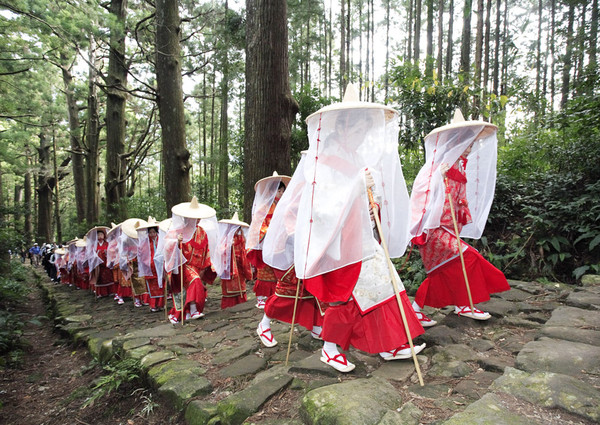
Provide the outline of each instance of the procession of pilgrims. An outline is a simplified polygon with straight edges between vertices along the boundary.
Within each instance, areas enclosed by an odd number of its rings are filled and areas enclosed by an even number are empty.
[[[450,123],[435,129],[425,137],[425,163],[416,177],[409,197],[398,153],[399,113],[389,106],[359,101],[356,88],[350,83],[342,102],[329,105],[307,117],[309,144],[291,177],[274,173],[257,181],[250,225],[240,220],[237,213],[227,219],[217,220],[215,209],[194,199],[172,207],[172,217],[164,220],[129,218],[121,223],[95,227],[53,251],[49,273],[55,282],[93,293],[97,298],[108,298],[120,305],[127,303],[156,312],[162,311],[173,326],[202,318],[207,298],[206,286],[220,279],[222,310],[248,301],[247,284],[253,282],[256,305],[263,313],[255,333],[265,347],[276,347],[279,336],[270,331],[273,320],[303,327],[314,338],[323,342],[320,360],[340,372],[351,372],[355,367],[344,354],[350,347],[391,361],[413,358],[426,347],[412,341],[437,323],[420,310],[426,306],[437,308],[453,306],[455,315],[469,319],[486,320],[492,316],[474,306],[490,299],[490,294],[510,290],[506,277],[463,239],[481,238],[494,197],[497,149],[496,126],[484,121],[466,121],[458,109]],[[411,303],[391,259],[402,257],[408,249],[418,249],[427,274]]]

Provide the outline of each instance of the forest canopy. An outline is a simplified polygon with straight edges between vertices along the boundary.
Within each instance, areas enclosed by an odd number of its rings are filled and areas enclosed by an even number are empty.
[[[597,58],[598,1],[560,0],[515,1],[511,0],[383,0],[287,1],[275,19],[286,26],[285,52],[272,57],[273,63],[284,63],[285,114],[274,106],[268,116],[291,118],[291,127],[258,154],[247,139],[255,135],[256,117],[248,103],[249,88],[258,87],[248,61],[255,48],[254,26],[262,12],[256,2],[236,3],[213,1],[148,2],[139,0],[82,1],[0,0],[0,246],[2,253],[38,242],[70,240],[97,224],[109,225],[133,217],[165,219],[173,202],[189,200],[192,195],[217,209],[219,218],[249,211],[248,170],[257,161],[281,165],[281,172],[293,170],[308,142],[304,118],[324,105],[340,100],[347,82],[357,83],[362,100],[388,104],[397,109],[401,115],[400,155],[409,187],[424,160],[423,137],[436,126],[446,124],[458,106],[467,118],[489,120],[499,127],[499,156],[496,195],[484,236],[475,246],[510,277],[576,282],[584,273],[600,273],[600,105]],[[425,277],[419,262],[412,259],[405,265],[408,285]]]

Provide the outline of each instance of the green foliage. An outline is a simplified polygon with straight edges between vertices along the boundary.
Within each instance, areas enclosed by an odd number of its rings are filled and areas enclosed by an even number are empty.
[[[448,123],[456,108],[466,104],[466,100],[472,96],[468,86],[456,85],[451,81],[441,82],[435,78],[426,78],[417,65],[405,62],[398,64],[399,57],[390,72],[390,98],[386,100],[400,110],[401,115],[407,117],[407,124],[401,127],[399,139],[400,145],[411,149],[418,148],[426,135],[435,128]]]
[[[19,367],[22,361],[24,341],[21,338],[23,334],[23,329],[26,325],[24,316],[15,313],[14,306],[21,302],[24,297],[26,297],[30,290],[25,281],[25,269],[19,262],[10,262],[10,268],[11,270],[9,274],[0,276],[0,365],[10,367]]]
[[[82,406],[84,408],[92,405],[98,400],[118,390],[122,385],[136,381],[140,378],[142,370],[139,361],[135,359],[128,358],[128,359],[117,360],[102,367],[107,374],[100,378],[94,387],[91,394]]]
[[[524,124],[515,137],[501,149],[495,202],[490,213],[490,223],[486,230],[489,240],[495,240],[490,249],[497,254],[500,265],[507,268],[505,272],[523,277],[536,278],[542,277],[572,283],[578,280],[585,272],[597,272],[600,268],[600,173],[598,165],[600,161],[600,111],[600,103],[597,95],[579,97],[572,102],[563,114],[549,115],[539,128],[530,123]]]
[[[296,120],[293,125],[291,139],[291,152],[292,162],[297,163],[301,155],[301,151],[308,148],[308,139],[306,118],[324,106],[330,104],[331,100],[321,96],[318,88],[313,88],[310,84],[306,84],[300,91],[294,94],[294,97],[298,103],[299,107],[299,112],[296,116]]]

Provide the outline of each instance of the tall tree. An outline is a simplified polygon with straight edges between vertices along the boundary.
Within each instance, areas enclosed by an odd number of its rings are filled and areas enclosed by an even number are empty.
[[[464,84],[468,84],[469,80],[470,61],[471,45],[471,24],[472,4],[472,0],[465,0],[463,10],[463,26],[461,44],[461,52],[459,72],[463,77]]]
[[[450,77],[452,71],[453,49],[453,33],[454,11],[454,0],[449,0],[449,8],[448,13],[449,17],[448,26],[448,32],[447,47],[445,69],[445,74],[446,78]]]
[[[51,234],[52,222],[52,196],[54,181],[52,169],[50,161],[50,144],[47,139],[46,130],[42,129],[39,134],[39,141],[40,145],[38,149],[38,159],[40,167],[38,173],[37,185],[38,201],[38,218],[36,235],[38,241],[48,242],[52,240]]]
[[[434,0],[426,0],[427,10],[427,34],[426,39],[427,43],[426,48],[426,66],[425,75],[431,78],[433,75],[434,62],[433,53],[433,43],[434,11]]]
[[[281,174],[290,172],[290,147],[291,127],[295,116],[299,109],[297,102],[293,99],[290,90],[288,76],[288,53],[287,6],[285,0],[279,0],[269,3],[256,0],[246,0],[247,17],[246,30],[246,92],[245,115],[244,164],[244,217],[249,218],[254,195],[253,186],[256,181],[277,171]]]
[[[561,99],[561,109],[564,110],[567,104],[569,96],[570,83],[572,64],[573,45],[574,43],[573,30],[575,15],[575,2],[570,0],[567,19],[567,25],[565,53],[563,57],[563,71],[562,76]]]
[[[438,37],[437,68],[437,77],[440,82],[443,81],[443,71],[444,67],[443,60],[443,46],[444,22],[443,18],[444,14],[444,0],[438,0]]]
[[[422,0],[414,0],[415,4],[415,11],[414,34],[414,42],[413,59],[415,64],[419,63],[420,55],[420,42],[421,22],[421,18]]]
[[[98,107],[96,59],[96,49],[94,37],[95,36],[91,35],[88,56],[89,67],[88,78],[88,88],[87,109],[86,142],[87,147],[86,166],[87,201],[86,216],[88,226],[93,226],[97,222],[99,214],[99,139],[100,128]]]
[[[127,0],[111,0],[109,9],[113,18],[113,25],[110,30],[110,45],[108,71],[106,82],[106,116],[105,120],[106,126],[106,167],[105,184],[107,217],[109,221],[115,221],[119,222],[126,218],[122,200],[125,195],[126,187],[126,163],[124,158],[125,144],[126,117],[125,113],[127,98],[127,78],[128,68],[125,55]]]
[[[475,95],[473,105],[473,118],[478,119],[480,114],[481,92],[482,61],[483,51],[484,2],[483,0],[477,0],[477,14],[476,39],[474,80]]]
[[[86,216],[85,211],[86,204],[85,185],[85,153],[82,146],[81,129],[79,115],[79,107],[76,100],[71,69],[73,65],[73,60],[68,57],[66,53],[61,52],[61,69],[68,115],[70,133],[70,147],[72,159],[72,166],[74,183],[77,218],[79,223],[84,222]]]
[[[189,172],[191,165],[189,161],[190,155],[186,143],[185,113],[183,101],[182,78],[181,70],[180,21],[178,7],[178,2],[167,0],[157,0],[156,5],[156,71],[158,102],[162,135],[162,160],[164,167],[165,197],[168,214],[174,205],[190,200],[190,183]]]

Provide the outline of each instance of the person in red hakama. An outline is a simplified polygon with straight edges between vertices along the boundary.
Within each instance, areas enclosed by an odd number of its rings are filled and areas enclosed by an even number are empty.
[[[204,316],[203,312],[206,299],[206,290],[203,282],[212,283],[217,276],[211,265],[211,254],[210,245],[216,248],[218,229],[215,209],[199,203],[194,196],[192,201],[176,205],[172,208],[173,220],[166,237],[164,252],[165,262],[165,270],[171,273],[171,288],[175,305],[169,312],[169,320],[174,324],[181,321],[183,312],[185,320],[196,319]]]
[[[324,341],[321,360],[341,372],[349,372],[355,367],[337,348],[347,349],[351,346],[369,353],[377,353],[385,360],[409,359],[412,353],[396,296],[400,297],[401,305],[406,314],[406,324],[412,339],[424,332],[411,307],[399,277],[388,269],[388,255],[394,258],[403,255],[408,241],[407,224],[408,195],[402,173],[397,149],[399,125],[397,112],[387,106],[360,102],[355,87],[349,84],[343,103],[326,106],[307,118],[309,141],[304,173],[306,180],[298,210],[294,250],[296,276],[304,280],[305,288],[319,300],[330,304],[325,313],[321,336]],[[371,190],[381,205],[381,233],[386,239],[389,250],[386,254],[378,242],[368,195]],[[426,345],[415,346],[415,353],[420,352]],[[391,279],[396,281],[397,294]]]
[[[510,290],[504,274],[487,261],[472,247],[461,240],[461,247],[465,265],[464,272],[459,253],[459,244],[454,227],[450,199],[453,207],[458,231],[461,237],[479,238],[485,225],[493,197],[495,183],[496,153],[496,127],[489,123],[477,121],[465,121],[459,110],[452,123],[435,130],[426,137],[426,163],[415,180],[411,201],[413,242],[418,248],[428,276],[418,289],[413,306],[423,326],[431,326],[437,324],[420,311],[425,305],[437,308],[453,305],[458,315],[486,321],[492,315],[477,308],[471,309],[464,274],[466,270],[473,305],[490,299],[490,294]]]
[[[111,295],[116,292],[115,283],[112,271],[107,266],[107,255],[108,243],[106,240],[107,227],[102,226],[92,228],[87,234],[87,259],[90,272],[90,284],[94,293],[100,298]]]
[[[149,305],[151,312],[158,312],[165,306],[164,285],[163,281],[159,286],[158,276],[154,259],[156,248],[157,250],[159,235],[158,237],[159,224],[153,217],[149,217],[148,222],[145,226],[138,227],[138,256],[137,256],[139,276],[144,278],[147,289]]]
[[[288,176],[281,176],[275,171],[272,176],[266,177],[258,181],[255,185],[255,190],[256,194],[254,199],[252,213],[252,219],[249,230],[246,246],[248,253],[248,258],[257,271],[257,278],[254,287],[254,291],[257,298],[257,308],[263,309],[266,299],[274,293],[277,279],[272,268],[263,262],[262,255],[262,250],[263,242],[278,203],[286,188],[291,178]]]
[[[223,270],[220,275],[222,292],[221,309],[228,308],[247,301],[246,286],[246,281],[252,279],[252,272],[251,265],[246,255],[244,229],[249,227],[247,223],[240,221],[236,212],[231,219],[224,219],[219,221],[219,225],[221,237],[219,244],[219,248],[221,252],[221,258],[223,262]]]

